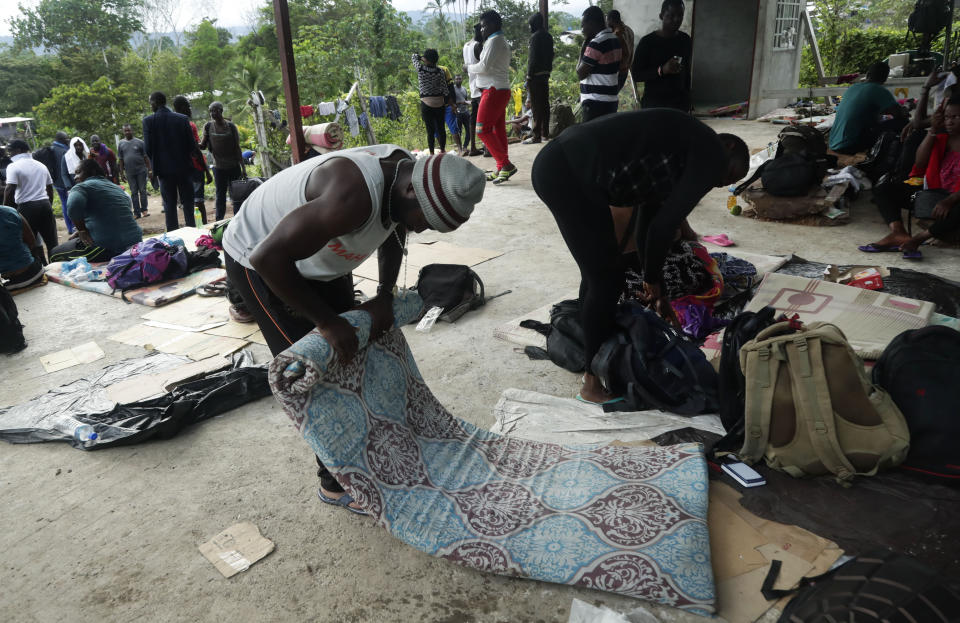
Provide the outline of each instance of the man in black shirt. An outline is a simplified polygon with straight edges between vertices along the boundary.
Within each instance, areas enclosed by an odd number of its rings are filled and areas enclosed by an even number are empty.
[[[691,110],[690,80],[690,63],[692,52],[692,38],[679,30],[683,20],[685,7],[682,0],[663,0],[660,16],[662,23],[660,29],[643,37],[637,46],[632,67],[632,79],[645,84],[640,108],[673,108],[687,112]]]
[[[523,141],[523,144],[540,143],[542,139],[548,139],[550,110],[548,88],[554,53],[553,39],[544,27],[543,16],[539,13],[534,13],[529,19],[529,24],[532,34],[530,39],[528,69],[526,78],[529,97],[531,104],[532,121],[531,125],[532,137]]]
[[[532,179],[534,189],[553,214],[562,235],[581,271],[580,301],[582,325],[584,329],[586,373],[580,397],[587,402],[602,403],[614,399],[603,388],[589,366],[600,346],[613,332],[617,300],[624,286],[624,252],[635,251],[643,266],[645,298],[663,318],[677,323],[662,283],[665,255],[682,228],[689,233],[686,218],[710,188],[727,186],[747,175],[749,156],[746,144],[735,135],[717,133],[688,114],[673,110],[663,109],[609,115],[568,129],[542,149],[533,164]],[[619,239],[616,230],[623,229]]]

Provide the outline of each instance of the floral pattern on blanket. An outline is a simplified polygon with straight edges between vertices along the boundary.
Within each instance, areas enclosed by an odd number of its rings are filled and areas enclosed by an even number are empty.
[[[702,450],[696,443],[668,447],[564,446],[499,436],[450,416],[425,385],[401,331],[395,329],[368,346],[369,315],[352,311],[344,316],[360,330],[361,349],[348,366],[338,365],[327,342],[314,331],[273,360],[270,377],[274,393],[314,451],[347,490],[390,534],[421,551],[482,571],[592,588],[664,603],[700,613],[714,612],[714,589],[707,528],[707,474]],[[400,324],[416,316],[420,298],[410,294],[395,299],[395,314]]]

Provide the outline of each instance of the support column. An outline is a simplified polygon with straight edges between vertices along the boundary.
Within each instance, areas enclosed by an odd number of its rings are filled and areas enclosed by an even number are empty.
[[[286,102],[288,124],[293,165],[299,163],[304,155],[304,143],[300,110],[300,103],[292,45],[292,36],[289,17],[289,10],[287,0],[273,0],[276,29],[278,41],[282,77]]]

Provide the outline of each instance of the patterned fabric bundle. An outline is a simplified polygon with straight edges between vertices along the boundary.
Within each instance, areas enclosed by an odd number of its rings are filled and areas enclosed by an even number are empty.
[[[707,526],[707,475],[702,449],[695,444],[666,447],[568,446],[502,437],[450,416],[426,387],[401,332],[397,328],[367,346],[371,319],[366,312],[354,311],[343,315],[358,331],[361,350],[346,367],[335,361],[330,345],[315,331],[275,358],[269,371],[273,392],[314,451],[344,487],[390,534],[421,551],[482,571],[604,590],[667,604],[704,614],[713,612],[714,591]],[[423,302],[413,293],[397,296],[393,306],[398,326],[417,317]]]

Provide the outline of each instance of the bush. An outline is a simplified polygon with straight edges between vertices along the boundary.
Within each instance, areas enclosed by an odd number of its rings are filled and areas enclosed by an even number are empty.
[[[823,58],[825,75],[835,76],[853,73],[864,73],[871,64],[884,60],[891,54],[908,48],[906,30],[875,29],[866,30],[850,30],[837,40],[819,39],[821,57]],[[803,49],[800,79],[800,85],[805,87],[819,86],[817,74],[811,47],[807,46]]]

